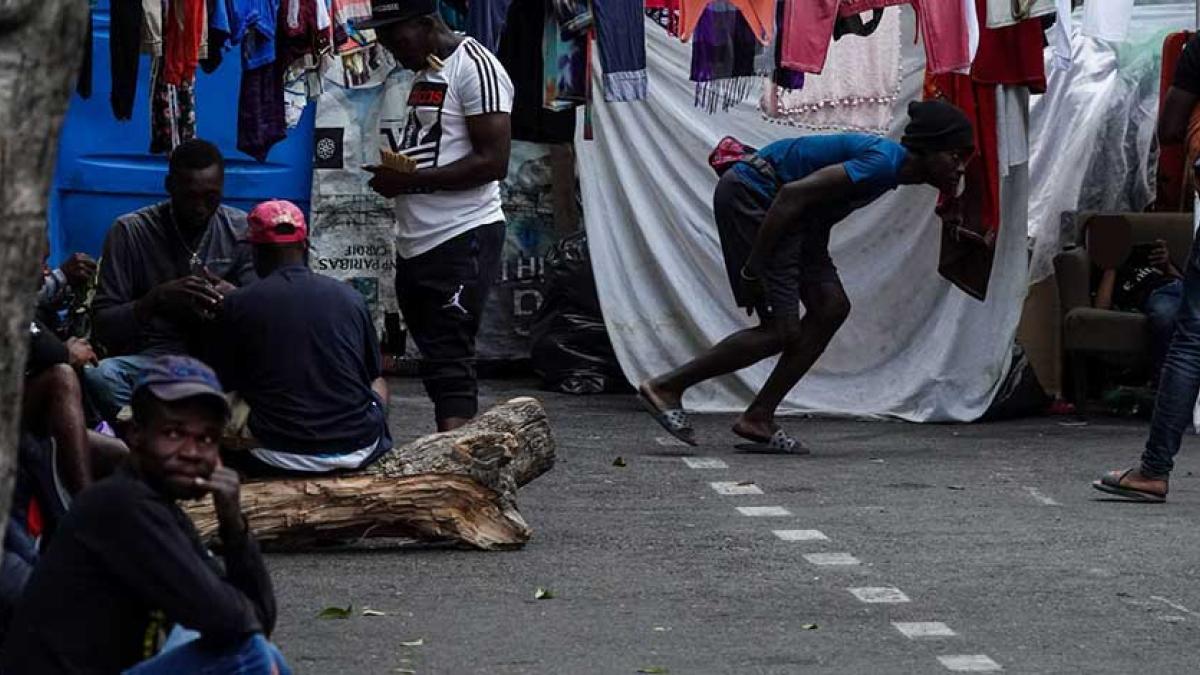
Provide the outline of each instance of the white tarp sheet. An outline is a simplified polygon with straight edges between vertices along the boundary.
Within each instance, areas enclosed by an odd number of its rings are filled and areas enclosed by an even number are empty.
[[[750,321],[735,307],[723,267],[710,203],[716,179],[705,158],[722,135],[733,135],[755,146],[803,132],[763,121],[754,104],[744,104],[727,114],[709,115],[693,107],[693,91],[688,76],[691,49],[648,22],[646,33],[652,94],[646,103],[595,103],[595,142],[577,142],[584,210],[595,274],[609,333],[627,377],[634,383],[680,364]],[[784,412],[812,412],[870,417],[889,416],[915,421],[972,421],[986,410],[1008,366],[1027,281],[1026,238],[1027,173],[1023,165],[1011,171],[1002,188],[1004,216],[987,303],[978,303],[936,274],[941,226],[933,213],[937,193],[926,187],[901,188],[847,219],[833,230],[832,253],[855,310],[814,370],[785,400]],[[685,400],[688,408],[709,413],[742,410],[775,364],[771,361],[692,389]],[[919,95],[924,67],[921,45],[912,45],[912,13],[905,7],[904,80],[892,137],[899,137],[905,104]]]

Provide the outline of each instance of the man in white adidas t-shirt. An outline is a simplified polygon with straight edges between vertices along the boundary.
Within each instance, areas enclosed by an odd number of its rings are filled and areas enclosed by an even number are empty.
[[[372,190],[395,201],[398,226],[397,290],[399,303],[410,332],[422,354],[421,374],[433,403],[439,432],[459,427],[476,414],[475,340],[488,291],[499,275],[505,227],[499,183],[507,174],[511,138],[512,82],[497,58],[475,40],[451,32],[437,13],[437,0],[372,0],[372,18],[358,27],[375,29],[379,41],[403,67],[416,73],[404,117],[383,110],[380,130],[393,149],[415,161],[416,171],[406,172],[370,166]]]

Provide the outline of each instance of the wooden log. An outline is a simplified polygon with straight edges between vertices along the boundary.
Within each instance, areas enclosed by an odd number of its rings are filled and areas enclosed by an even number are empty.
[[[555,460],[555,446],[544,408],[536,399],[526,397],[511,400],[488,411],[458,430],[430,435],[394,449],[361,474],[306,478],[271,479],[243,484],[241,495],[243,510],[253,533],[264,543],[286,546],[304,546],[324,540],[380,536],[403,536],[432,541],[451,540],[486,551],[523,546],[532,533],[516,506],[516,490],[551,469]],[[218,528],[210,499],[187,508],[203,537],[213,536]]]

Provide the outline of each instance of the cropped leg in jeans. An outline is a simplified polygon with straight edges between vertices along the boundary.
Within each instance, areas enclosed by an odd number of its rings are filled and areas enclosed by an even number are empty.
[[[1148,321],[1149,347],[1152,371],[1152,382],[1157,386],[1168,347],[1175,328],[1175,324],[1183,294],[1183,280],[1175,280],[1156,289],[1147,297],[1143,309]]]
[[[397,261],[397,293],[399,305],[410,334],[421,353],[420,374],[428,394],[434,404],[436,420],[474,417],[477,411],[477,386],[475,366],[475,345],[481,317],[490,288],[499,275],[502,249],[505,235],[505,223],[500,222],[481,226],[456,237],[426,253]]]
[[[1167,478],[1174,465],[1173,459],[1179,450],[1183,433],[1192,423],[1194,408],[1200,388],[1200,237],[1196,237],[1183,279],[1183,294],[1176,320],[1176,328],[1166,355],[1160,378],[1150,433],[1142,459],[1141,473],[1148,478]]]
[[[185,672],[191,675],[290,675],[290,670],[280,652],[260,634],[247,637],[240,644],[224,647],[209,647],[199,640],[194,640],[166,650],[155,657],[125,671],[125,675],[177,675]]]
[[[135,355],[106,358],[95,367],[84,368],[82,379],[88,392],[103,418],[110,421],[115,419],[121,408],[130,404],[133,390],[138,374],[153,361],[152,357]]]

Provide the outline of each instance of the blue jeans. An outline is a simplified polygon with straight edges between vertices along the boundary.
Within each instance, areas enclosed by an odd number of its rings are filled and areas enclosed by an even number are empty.
[[[107,420],[114,420],[121,408],[130,404],[133,390],[138,374],[155,359],[149,356],[132,355],[103,359],[97,366],[83,369],[83,384],[102,417]]]
[[[204,646],[194,638],[195,634],[190,631],[175,631],[171,634],[164,652],[125,671],[124,675],[172,675],[186,673],[193,675],[292,675],[281,653],[260,634],[247,637],[241,644],[221,649],[216,649]],[[171,646],[182,641],[181,646]]]
[[[1174,465],[1174,458],[1179,450],[1185,430],[1191,426],[1194,408],[1200,388],[1200,237],[1196,237],[1182,281],[1182,298],[1177,312],[1174,332],[1167,350],[1160,377],[1149,437],[1141,461],[1141,472],[1149,478],[1167,478]]]
[[[1174,332],[1177,317],[1183,298],[1184,281],[1176,279],[1154,290],[1147,298],[1143,306],[1143,311],[1148,319],[1152,380],[1157,387],[1168,348]]]

